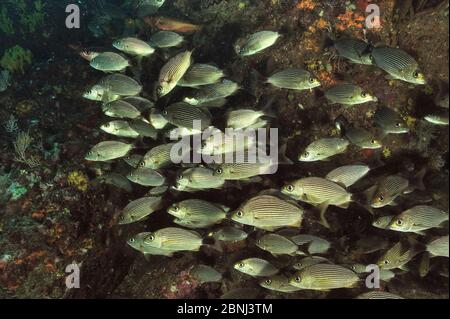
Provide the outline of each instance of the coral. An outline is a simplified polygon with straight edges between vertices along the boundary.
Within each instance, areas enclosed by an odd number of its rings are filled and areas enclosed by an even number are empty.
[[[301,0],[300,2],[299,0],[295,7],[298,9],[303,10],[312,10],[318,5],[312,0]]]
[[[11,195],[11,199],[13,200],[17,200],[22,197],[22,196],[28,192],[27,188],[16,182],[14,182],[8,187],[7,192]]]
[[[73,187],[83,192],[87,190],[88,188],[89,181],[87,175],[80,171],[73,171],[68,175],[67,180],[68,184]]]
[[[337,30],[342,31],[351,28],[363,29],[364,27],[365,18],[363,15],[350,11],[348,11],[343,14],[341,14],[337,17],[338,23],[337,21],[336,26]]]
[[[14,144],[15,153],[16,157],[15,156],[16,161],[21,162],[27,164],[30,168],[34,168],[38,166],[39,166],[40,162],[37,157],[33,155],[29,156],[27,155],[27,151],[30,146],[33,139],[28,132],[19,132],[17,136],[16,141],[12,144]]]
[[[32,51],[25,49],[18,45],[15,46],[7,49],[0,60],[0,65],[5,69],[12,73],[17,72],[24,73],[25,67],[31,63],[33,56]]]
[[[200,283],[190,276],[189,271],[182,271],[176,278],[175,282],[167,287],[163,288],[163,295],[168,299],[189,299],[195,297],[196,290]]]

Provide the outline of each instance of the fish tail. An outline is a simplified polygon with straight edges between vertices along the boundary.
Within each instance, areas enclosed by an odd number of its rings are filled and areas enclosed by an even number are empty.
[[[412,182],[412,187],[413,185],[414,189],[419,189],[417,190],[423,191],[426,189],[424,184],[423,180],[427,172],[427,168],[425,167],[424,167],[414,176]]]

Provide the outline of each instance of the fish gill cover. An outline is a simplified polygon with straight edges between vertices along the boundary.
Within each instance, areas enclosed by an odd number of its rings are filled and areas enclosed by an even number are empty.
[[[347,298],[448,298],[448,0],[409,1],[229,0],[78,0],[80,27],[69,28],[71,10],[65,11],[70,1],[5,1],[0,3],[0,148],[0,298]],[[380,282],[365,281],[374,270],[380,275]]]

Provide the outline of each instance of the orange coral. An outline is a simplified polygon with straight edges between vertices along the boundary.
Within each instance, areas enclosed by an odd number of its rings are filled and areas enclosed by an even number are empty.
[[[318,5],[312,0],[302,0],[298,2],[295,7],[298,9],[303,10],[312,10]]]
[[[365,18],[363,15],[350,11],[348,11],[343,14],[340,14],[337,18],[340,22],[336,23],[336,27],[339,31],[343,31],[349,28],[356,28],[363,29],[364,27]]]

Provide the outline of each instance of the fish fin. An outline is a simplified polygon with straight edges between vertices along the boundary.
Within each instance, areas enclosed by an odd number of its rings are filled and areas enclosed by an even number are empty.
[[[422,236],[426,236],[426,232],[422,231],[415,231],[414,233],[419,235]]]
[[[394,207],[398,206],[398,203],[394,200],[392,201],[387,205]]]
[[[420,191],[424,191],[426,189],[424,183],[423,184],[423,179],[425,176],[427,172],[427,168],[425,167],[423,167],[413,178],[412,184],[414,188],[420,190]]]
[[[327,209],[330,203],[326,202],[324,203],[323,203],[318,206],[320,213],[320,221],[319,223],[325,227],[329,229],[330,229],[330,226],[326,219],[326,218],[325,214]]]
[[[336,127],[341,133],[341,137],[344,136],[347,129],[350,125],[349,121],[347,120],[343,114],[342,114],[338,116],[334,121]]]
[[[398,78],[390,74],[386,74],[388,75],[385,75],[385,79],[388,80],[399,80]]]
[[[350,202],[349,202],[342,204],[338,205],[338,207],[345,209],[346,209],[350,206]]]
[[[373,209],[370,204],[371,199],[372,199],[375,192],[376,192],[378,185],[374,185],[359,193],[353,194],[352,195],[352,201],[363,207],[370,213],[374,215]]]

